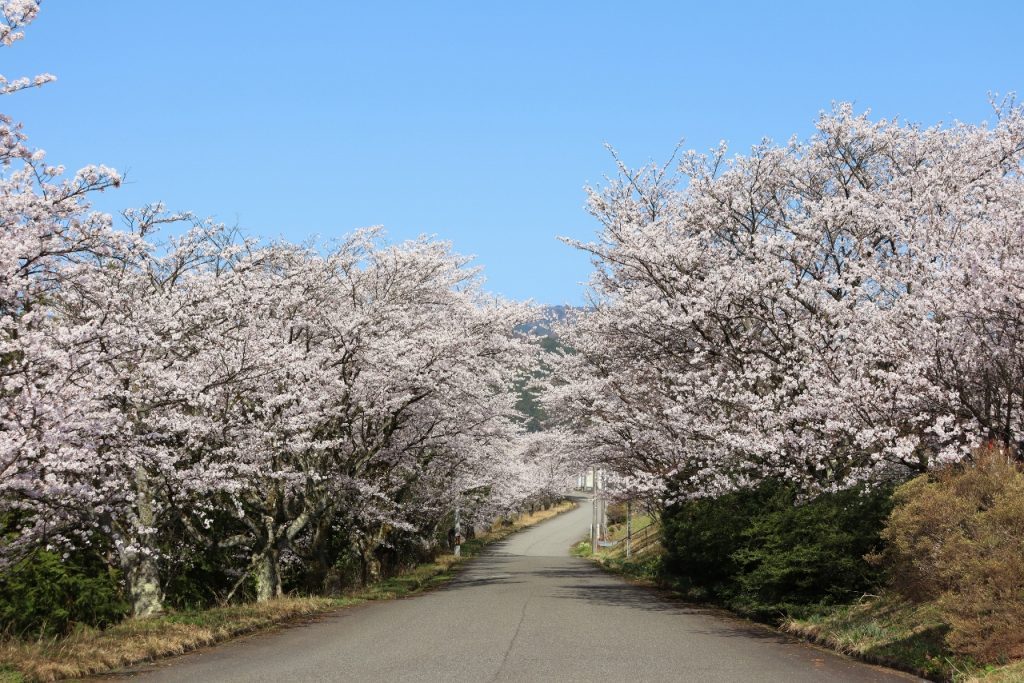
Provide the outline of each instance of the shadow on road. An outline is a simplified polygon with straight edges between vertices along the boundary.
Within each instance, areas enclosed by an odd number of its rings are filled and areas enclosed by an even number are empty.
[[[496,550],[474,559],[464,574],[441,589],[445,591],[455,591],[482,588],[499,584],[538,584],[538,595],[548,599],[579,601],[603,606],[649,612],[708,617],[700,622],[705,628],[691,629],[693,633],[732,638],[753,638],[763,641],[782,643],[795,643],[799,640],[773,629],[741,619],[722,609],[692,604],[673,599],[652,589],[633,585],[609,575],[582,559],[568,557],[558,560],[554,567],[550,557],[532,557]]]
[[[504,574],[505,575],[489,576],[469,577],[462,579],[457,579],[446,586],[444,590],[450,590],[481,587],[499,584],[513,584],[522,583],[522,581],[512,580],[512,575]]]

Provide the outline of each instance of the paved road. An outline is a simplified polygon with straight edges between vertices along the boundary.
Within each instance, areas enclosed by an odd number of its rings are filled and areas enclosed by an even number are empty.
[[[316,622],[253,637],[171,660],[139,676],[145,681],[237,682],[322,681],[744,681],[802,683],[833,681],[905,681],[918,679],[852,661],[715,612],[664,602],[649,591],[628,584],[595,568],[589,562],[568,556],[568,547],[588,531],[589,511],[585,506],[498,543],[490,553],[471,562],[456,580],[440,590],[417,597],[342,610]]]

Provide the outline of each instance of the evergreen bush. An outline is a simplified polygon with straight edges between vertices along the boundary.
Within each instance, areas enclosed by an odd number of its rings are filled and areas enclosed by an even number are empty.
[[[774,480],[754,488],[732,492],[716,498],[687,501],[668,506],[663,516],[665,556],[663,568],[669,579],[693,598],[716,600],[751,616],[766,619],[797,613],[806,605],[845,602],[875,587],[881,580],[881,570],[865,561],[865,556],[880,547],[880,533],[891,506],[889,489],[866,491],[858,489],[822,494],[808,501],[801,501],[795,488]]]
[[[120,620],[129,610],[117,572],[109,570],[99,557],[86,552],[74,553],[65,558],[56,553],[40,549],[33,552],[0,573],[0,621],[7,635],[28,636],[50,636],[68,634],[77,624],[102,627]]]

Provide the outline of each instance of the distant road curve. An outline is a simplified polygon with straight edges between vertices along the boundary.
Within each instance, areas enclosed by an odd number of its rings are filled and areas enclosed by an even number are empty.
[[[568,548],[589,529],[590,511],[585,506],[509,538],[475,560],[448,586],[423,596],[344,609],[315,622],[255,636],[162,662],[134,675],[143,681],[234,682],[333,681],[691,681],[698,682],[741,681],[800,683],[912,681],[918,678],[867,665],[797,641],[778,633],[714,612],[663,601],[651,592],[604,573],[589,562],[568,556]]]

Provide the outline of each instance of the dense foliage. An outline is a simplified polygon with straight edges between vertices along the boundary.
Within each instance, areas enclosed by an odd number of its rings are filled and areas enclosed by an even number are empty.
[[[814,136],[779,147],[766,140],[746,155],[728,156],[724,146],[708,154],[686,153],[677,167],[621,168],[620,178],[591,194],[591,210],[603,226],[597,242],[576,244],[594,258],[594,307],[579,312],[560,333],[574,353],[563,356],[547,406],[580,440],[579,450],[657,494],[669,479],[686,481],[677,495],[708,497],[767,478],[783,478],[810,492],[905,477],[966,457],[985,440],[1016,447],[1024,438],[1024,222],[1024,109],[1008,101],[995,104],[993,124],[921,127],[894,120],[873,121],[846,104],[820,116]]]
[[[842,603],[877,588],[882,582],[881,570],[865,561],[865,556],[881,547],[880,533],[891,504],[887,490],[862,491],[854,489],[822,495],[798,505],[796,487],[782,482],[768,481],[753,489],[736,490],[715,498],[681,500],[668,506],[663,513],[663,543],[666,553],[662,564],[668,580],[691,597],[719,601],[746,614],[768,619],[799,612],[807,605]]]
[[[103,626],[119,621],[131,608],[124,598],[117,572],[108,568],[102,559],[86,552],[65,556],[43,550],[35,550],[0,575],[0,621],[4,626],[6,635],[63,635],[76,624]]]

